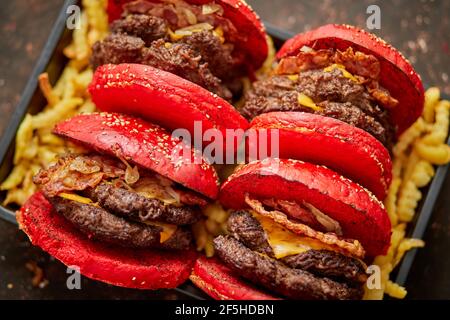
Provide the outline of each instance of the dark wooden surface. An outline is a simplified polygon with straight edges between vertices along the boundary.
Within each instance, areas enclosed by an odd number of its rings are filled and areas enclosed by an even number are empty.
[[[378,1],[326,0],[319,1],[295,0],[247,0],[263,19],[291,31],[300,32],[327,23],[346,23],[365,27],[366,9],[369,4],[378,4],[381,9],[381,29],[375,32],[401,50],[413,63],[427,84],[437,85],[450,96],[449,72],[450,58],[450,28],[449,23],[450,1],[440,0],[429,1],[407,0]],[[182,296],[172,291],[146,292],[115,288],[85,279],[82,283],[82,290],[68,290],[66,286],[66,269],[58,262],[50,258],[38,249],[31,247],[24,234],[8,223],[0,220],[0,299],[109,298],[118,299],[136,298],[147,299],[175,299]],[[61,4],[61,0],[17,0],[0,2],[0,133],[4,130],[13,109],[20,97],[21,92],[45,42]],[[447,179],[425,237],[428,246],[419,252],[407,283],[409,293],[408,297],[412,299],[450,299],[450,179]],[[24,266],[31,261],[36,262],[43,270],[48,283],[44,288],[32,287],[32,273]]]

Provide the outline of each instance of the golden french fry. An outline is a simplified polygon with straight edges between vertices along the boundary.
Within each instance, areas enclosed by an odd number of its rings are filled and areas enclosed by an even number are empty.
[[[79,98],[71,98],[69,99],[64,99],[59,102],[51,109],[49,109],[34,116],[32,119],[33,128],[37,129],[40,128],[52,127],[58,122],[69,117],[71,115],[76,111],[76,107],[83,103],[83,99]]]
[[[77,74],[77,70],[69,65],[67,65],[64,69],[60,77],[56,83],[54,87],[53,92],[60,97],[63,97],[67,82],[70,80],[68,79],[73,79]]]
[[[420,157],[426,160],[435,165],[444,165],[450,162],[450,146],[443,144],[435,146],[431,146],[419,140],[414,145],[414,149]]]
[[[29,114],[27,114],[18,129],[16,136],[16,148],[14,158],[14,164],[17,165],[19,164],[25,152],[28,147],[28,144],[32,141],[33,137],[33,117]]]
[[[88,19],[86,13],[82,11],[80,22],[80,28],[76,28],[73,33],[73,41],[75,49],[75,59],[79,61],[87,61],[89,55],[90,49],[87,42],[88,23]]]
[[[213,236],[210,234],[207,235],[207,240],[204,248],[206,257],[211,257],[215,254],[214,253]]]
[[[94,103],[90,100],[86,100],[81,106],[78,111],[81,113],[87,114],[92,113],[96,111],[96,107]]]
[[[396,209],[397,197],[400,186],[402,182],[402,180],[401,179],[397,177],[393,179],[386,198],[384,204],[385,202],[385,207],[390,219],[392,226],[393,226],[397,225],[398,221],[398,219]]]
[[[407,294],[407,292],[405,288],[389,280],[386,283],[385,289],[385,293],[394,298],[401,299],[405,298],[405,297]]]
[[[87,41],[90,47],[96,42],[103,39],[107,33],[108,29],[108,18],[105,10],[107,3],[105,0],[83,0],[83,5],[86,13],[89,26],[89,30],[87,36]]]
[[[401,154],[405,152],[415,139],[416,139],[423,133],[426,128],[423,118],[419,118],[414,124],[401,135],[396,145],[394,146],[393,151],[394,156],[401,156]]]
[[[21,164],[15,165],[13,169],[9,175],[6,180],[4,180],[0,186],[0,190],[9,190],[15,188],[21,184],[23,180],[28,169],[28,162],[24,161],[23,161],[19,163]]]
[[[435,112],[434,108],[440,98],[440,91],[437,87],[433,87],[428,89],[425,93],[425,101],[424,105],[423,116],[426,122],[430,123],[434,122],[434,118]]]
[[[425,242],[423,240],[417,239],[407,238],[402,240],[398,246],[396,254],[394,260],[394,267],[397,266],[407,251],[408,251],[414,248],[420,248],[425,246]]]
[[[404,165],[404,170],[402,178],[403,182],[405,183],[411,179],[412,174],[414,171],[417,164],[420,160],[420,158],[418,154],[414,151],[412,151],[408,158],[404,158],[404,162],[403,167]]]
[[[407,181],[405,185],[401,187],[398,203],[397,212],[399,221],[406,222],[410,222],[413,218],[415,214],[415,210],[419,202],[422,197],[422,194],[413,181]]]
[[[202,220],[193,225],[192,227],[192,231],[196,242],[196,248],[199,252],[205,248],[207,241],[207,232],[204,225],[204,221]]]
[[[411,179],[415,184],[417,187],[421,188],[427,186],[431,181],[431,180],[435,173],[435,171],[433,167],[429,162],[422,160],[420,160],[416,165],[414,170],[411,175]]]
[[[47,103],[51,106],[53,106],[59,102],[59,98],[54,92],[49,80],[48,73],[41,73],[38,78],[39,82],[39,86],[41,91],[45,97],[47,101]]]
[[[436,115],[435,119],[436,119],[435,123],[430,127],[430,133],[424,136],[421,140],[423,143],[431,145],[437,145],[445,143],[448,135],[449,127],[449,117],[450,101],[440,101],[436,106],[435,111],[436,109]]]

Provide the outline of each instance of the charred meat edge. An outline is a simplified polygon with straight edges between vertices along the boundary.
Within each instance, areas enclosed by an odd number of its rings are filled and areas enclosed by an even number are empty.
[[[161,244],[160,239],[161,227],[142,224],[128,221],[120,217],[118,217],[99,207],[93,205],[85,204],[69,200],[57,196],[48,199],[55,209],[57,213],[61,214],[79,230],[90,238],[96,240],[113,244],[125,247],[144,248],[188,249],[192,239],[190,231],[180,228],[178,228],[170,238]]]
[[[336,282],[330,279],[317,277],[305,270],[289,268],[282,263],[274,259],[264,256],[249,249],[231,236],[218,236],[214,241],[214,247],[219,257],[228,266],[239,275],[255,284],[260,285],[279,294],[288,298],[297,299],[305,299],[338,300],[361,299],[363,292],[362,287],[353,287],[344,283]]]

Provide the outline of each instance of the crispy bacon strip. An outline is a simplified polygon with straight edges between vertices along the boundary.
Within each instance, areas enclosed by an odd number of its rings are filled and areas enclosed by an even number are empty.
[[[300,72],[309,70],[314,69],[323,68],[333,63],[333,52],[330,50],[314,50],[310,51],[301,51],[297,56],[293,56],[287,57],[282,59],[275,70],[275,74],[281,75],[286,74],[297,74]]]
[[[360,259],[364,258],[365,252],[360,242],[356,240],[347,240],[339,239],[336,234],[328,233],[324,233],[317,231],[306,225],[289,220],[286,214],[276,210],[267,212],[260,201],[250,198],[246,193],[245,199],[246,203],[254,210],[261,215],[271,219],[275,222],[278,223],[287,229],[297,234],[316,239],[326,244],[335,247],[339,251],[343,253]]]
[[[40,170],[33,180],[35,184],[41,185],[42,190],[46,195],[51,197],[63,192],[78,191],[84,190],[90,187],[94,187],[100,183],[104,178],[117,178],[123,176],[125,171],[121,164],[111,159],[97,155],[76,155],[70,154],[59,158],[57,163],[44,170]]]
[[[379,102],[382,105],[388,108],[392,108],[398,105],[399,101],[391,96],[389,92],[385,89],[380,87],[378,82],[374,80],[367,85],[367,87],[369,92],[375,100]]]
[[[371,55],[365,54],[359,51],[354,52],[353,48],[349,47],[346,51],[337,51],[333,57],[334,63],[344,65],[345,67],[350,73],[361,76],[365,78],[373,79],[375,80],[379,78],[381,66],[378,60],[375,56]]]

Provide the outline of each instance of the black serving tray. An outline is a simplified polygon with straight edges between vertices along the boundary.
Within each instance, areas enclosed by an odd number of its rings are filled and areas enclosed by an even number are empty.
[[[48,72],[51,80],[58,79],[67,61],[62,51],[65,46],[69,44],[71,37],[71,31],[66,28],[67,8],[71,5],[77,5],[81,1],[73,0],[66,0],[60,12],[39,59],[32,72],[21,98],[12,115],[9,124],[0,140],[0,181],[4,180],[12,169],[15,144],[15,136],[22,120],[27,113],[35,114],[42,110],[46,104],[45,99],[38,87],[38,76],[43,72]],[[432,182],[425,192],[425,196],[419,205],[418,214],[410,226],[408,235],[418,239],[422,238],[434,208],[443,183],[445,180],[449,165],[438,167]],[[396,278],[397,283],[404,285],[416,254],[416,250],[412,250],[406,254],[398,270]],[[273,39],[275,45],[278,49],[286,40],[294,35],[265,22],[266,29]],[[201,299],[208,299],[206,295],[189,282],[187,282],[175,290],[190,298]],[[0,217],[16,225],[15,211],[19,208],[0,206]],[[5,192],[0,192],[0,204],[5,199]]]

